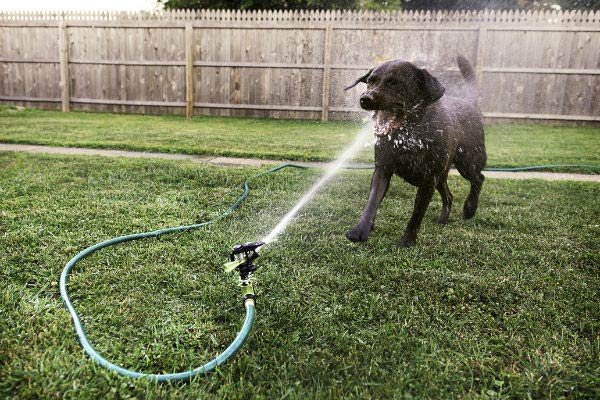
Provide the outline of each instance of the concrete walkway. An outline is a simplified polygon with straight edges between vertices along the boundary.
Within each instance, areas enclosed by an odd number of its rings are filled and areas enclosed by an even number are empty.
[[[5,151],[73,155],[91,155],[98,156],[144,158],[172,160],[189,160],[212,165],[232,167],[241,167],[246,166],[259,167],[272,165],[281,163],[281,160],[268,160],[198,155],[175,154],[131,151],[62,147],[36,145],[8,144],[0,143],[0,151]],[[572,173],[532,172],[503,172],[487,171],[483,173],[488,178],[515,179],[538,179],[550,181],[583,181],[600,183],[600,175],[592,175]],[[323,162],[297,162],[293,163],[312,167],[323,168],[328,164]],[[372,164],[348,164],[347,168],[361,168],[370,167]],[[451,170],[450,175],[458,175],[457,170]]]

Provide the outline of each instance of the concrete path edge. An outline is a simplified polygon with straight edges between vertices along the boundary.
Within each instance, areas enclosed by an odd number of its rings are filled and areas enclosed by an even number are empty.
[[[21,144],[12,144],[0,143],[0,151],[70,155],[82,155],[116,157],[144,158],[170,160],[189,160],[211,165],[230,167],[262,167],[282,163],[286,160],[265,160],[261,159],[226,157],[202,155],[191,155],[175,153],[164,153],[116,150],[52,146]],[[488,178],[513,179],[537,179],[549,181],[580,181],[600,183],[600,175],[593,175],[574,173],[536,172],[509,172],[485,171],[484,175]],[[305,162],[291,161],[294,163],[319,168],[327,168],[328,162]],[[371,164],[362,164],[354,163],[346,166],[350,168],[370,168]],[[450,175],[458,175],[457,170],[451,170]]]

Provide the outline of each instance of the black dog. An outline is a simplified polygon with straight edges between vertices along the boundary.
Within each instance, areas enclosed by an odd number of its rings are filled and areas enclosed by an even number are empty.
[[[345,235],[348,239],[355,242],[366,241],[373,227],[376,213],[387,191],[391,177],[395,174],[418,188],[413,213],[399,245],[404,248],[415,245],[418,230],[435,189],[439,190],[443,206],[438,223],[447,224],[453,197],[447,185],[447,175],[453,163],[461,175],[471,183],[470,192],[464,204],[463,215],[466,220],[473,217],[476,211],[484,177],[481,172],[486,165],[486,155],[482,117],[477,105],[474,71],[466,59],[460,55],[457,61],[462,75],[470,89],[470,95],[463,99],[444,95],[445,89],[427,70],[418,68],[411,63],[398,60],[386,62],[371,70],[346,89],[350,89],[361,82],[367,83],[367,91],[360,96],[360,104],[363,109],[374,111],[375,133],[377,139],[375,145],[375,170],[373,175],[367,204],[357,225]]]

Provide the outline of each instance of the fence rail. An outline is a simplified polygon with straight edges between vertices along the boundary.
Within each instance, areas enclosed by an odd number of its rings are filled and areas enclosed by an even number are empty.
[[[476,69],[484,115],[491,118],[600,121],[600,12],[469,11],[451,12],[284,11],[179,10],[150,13],[98,12],[0,12],[0,102],[55,108],[134,112],[240,115],[302,118],[347,118],[359,110],[356,106],[360,88],[345,92],[341,89],[360,74],[383,60],[401,58],[417,62],[434,72],[449,89],[449,93],[460,93],[460,77],[455,62],[456,54],[462,54],[472,61]]]

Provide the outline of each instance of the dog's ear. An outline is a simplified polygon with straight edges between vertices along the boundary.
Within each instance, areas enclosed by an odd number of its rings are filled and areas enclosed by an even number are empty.
[[[435,102],[441,98],[445,92],[444,86],[433,76],[425,69],[420,69],[421,77],[421,87],[423,91],[426,104],[431,104]]]
[[[364,82],[362,83],[367,83],[367,80],[374,68],[372,68],[364,75],[357,79],[354,83],[349,86],[344,88],[345,91],[350,89],[354,87],[359,83]]]

